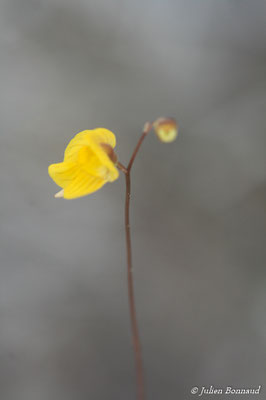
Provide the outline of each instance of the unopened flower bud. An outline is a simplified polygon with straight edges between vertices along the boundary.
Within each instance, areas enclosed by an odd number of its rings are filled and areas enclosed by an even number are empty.
[[[175,140],[177,136],[178,132],[178,125],[176,121],[172,118],[167,118],[164,117],[157,119],[153,124],[154,129],[159,139],[163,142],[169,143]]]

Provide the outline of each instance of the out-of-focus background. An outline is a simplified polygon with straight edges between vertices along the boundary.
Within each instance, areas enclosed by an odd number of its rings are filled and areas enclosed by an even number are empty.
[[[52,197],[58,188],[47,175],[48,164],[62,160],[64,148],[76,132],[101,126],[111,129],[117,136],[117,151],[121,161],[127,163],[145,122],[164,115],[178,118],[181,133],[177,141],[169,145],[161,144],[152,133],[145,142],[132,171],[132,223],[134,270],[138,315],[144,354],[148,399],[167,400],[196,398],[189,393],[193,386],[235,387],[246,388],[263,386],[257,398],[266,398],[266,253],[265,249],[266,229],[266,134],[265,104],[266,100],[266,1],[170,0],[125,1],[89,0],[2,0],[0,7],[1,80],[0,187],[1,240],[0,269],[0,400],[131,400],[135,399],[135,381],[128,312],[123,218],[124,196],[124,177],[91,196],[73,201],[56,200]]]

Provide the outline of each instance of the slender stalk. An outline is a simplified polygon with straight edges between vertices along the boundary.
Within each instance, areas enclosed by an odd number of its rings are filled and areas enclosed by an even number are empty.
[[[131,178],[130,174],[133,163],[141,145],[146,136],[152,128],[152,124],[146,123],[142,134],[138,142],[127,167],[119,162],[117,164],[119,169],[124,172],[125,176],[126,184],[125,213],[125,230],[126,238],[127,260],[127,270],[128,292],[129,305],[131,324],[132,336],[135,358],[135,363],[137,383],[137,400],[145,400],[145,394],[144,377],[143,368],[141,347],[138,326],[136,313],[132,267],[132,250],[131,243],[130,220],[129,212],[130,208],[131,186]]]
[[[142,359],[140,340],[137,321],[136,312],[134,292],[134,287],[132,269],[132,252],[131,243],[130,222],[129,213],[131,190],[130,174],[129,172],[125,174],[126,184],[126,190],[125,213],[125,230],[126,236],[127,258],[127,270],[128,292],[130,315],[131,321],[132,337],[135,356],[135,361],[137,384],[137,400],[145,400],[144,383],[144,379]]]
[[[134,150],[128,165],[127,170],[130,171],[131,169],[136,156],[143,141],[152,128],[153,125],[151,123],[147,122],[144,126],[143,132],[136,146],[135,150]]]
[[[120,170],[126,174],[127,174],[128,170],[127,172],[127,167],[124,166],[121,162],[117,162],[117,166]]]

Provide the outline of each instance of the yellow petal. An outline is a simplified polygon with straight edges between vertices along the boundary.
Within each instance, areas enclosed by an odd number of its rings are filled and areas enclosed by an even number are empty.
[[[53,164],[49,166],[48,171],[48,172],[50,176],[55,182],[57,184],[62,187],[64,187],[76,177],[78,173],[78,169],[76,164],[72,162],[63,162],[61,163]]]
[[[107,154],[102,147],[94,143],[91,143],[90,147],[83,146],[79,151],[77,162],[80,167],[84,170],[91,175],[102,178],[107,181],[113,181],[117,179],[119,175],[119,173],[113,162],[112,162]]]
[[[64,190],[57,193],[56,197],[62,197],[69,199],[80,197],[91,193],[101,188],[108,181],[112,182],[118,178],[119,174],[118,170],[115,165],[116,157],[111,159],[108,155],[116,143],[115,135],[109,130],[102,128],[84,131],[76,135],[70,142],[65,151],[64,162],[50,165],[48,170],[50,177]]]
[[[90,176],[90,177],[85,173],[81,171],[77,177],[64,189],[64,198],[67,199],[73,199],[75,198],[84,196],[94,192],[101,188],[106,182],[105,180],[96,177]]]
[[[70,141],[65,151],[64,157],[65,161],[71,161],[75,160],[80,149],[84,146],[90,147],[92,143],[100,146],[101,142],[107,144],[114,148],[116,144],[116,139],[114,134],[110,131],[106,129],[102,128],[98,128],[93,130],[86,130],[79,133]]]
[[[114,134],[111,131],[104,128],[97,128],[91,131],[91,138],[93,138],[94,139],[96,143],[100,144],[102,143],[110,145],[113,148],[115,148],[116,144],[116,138]]]
[[[87,149],[87,153],[86,157],[87,159],[85,168],[90,174],[98,176],[97,161],[100,165],[106,167],[99,169],[102,178],[112,182],[119,177],[119,173],[117,169],[102,146],[102,144],[106,144],[114,148],[116,144],[116,139],[114,134],[110,131],[104,128],[98,128],[96,129],[83,131],[77,134],[70,142],[66,148],[64,158],[65,162],[70,162],[79,163],[80,161],[85,165],[84,159],[85,149]],[[95,155],[98,159],[96,161]]]

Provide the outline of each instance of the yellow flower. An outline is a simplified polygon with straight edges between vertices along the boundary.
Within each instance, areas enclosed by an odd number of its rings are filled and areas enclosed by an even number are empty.
[[[66,148],[64,156],[64,161],[60,163],[49,165],[48,172],[51,178],[63,189],[54,196],[57,197],[63,197],[66,199],[72,199],[84,196],[96,191],[102,187],[106,182],[112,182],[118,178],[119,173],[115,165],[116,161],[116,157],[113,149],[116,144],[116,139],[114,134],[109,130],[102,128],[98,128],[93,130],[86,130],[79,133],[72,139]]]
[[[175,140],[178,134],[178,127],[177,123],[174,119],[170,118],[159,118],[154,122],[153,126],[156,133],[159,139],[163,142],[169,143]]]

